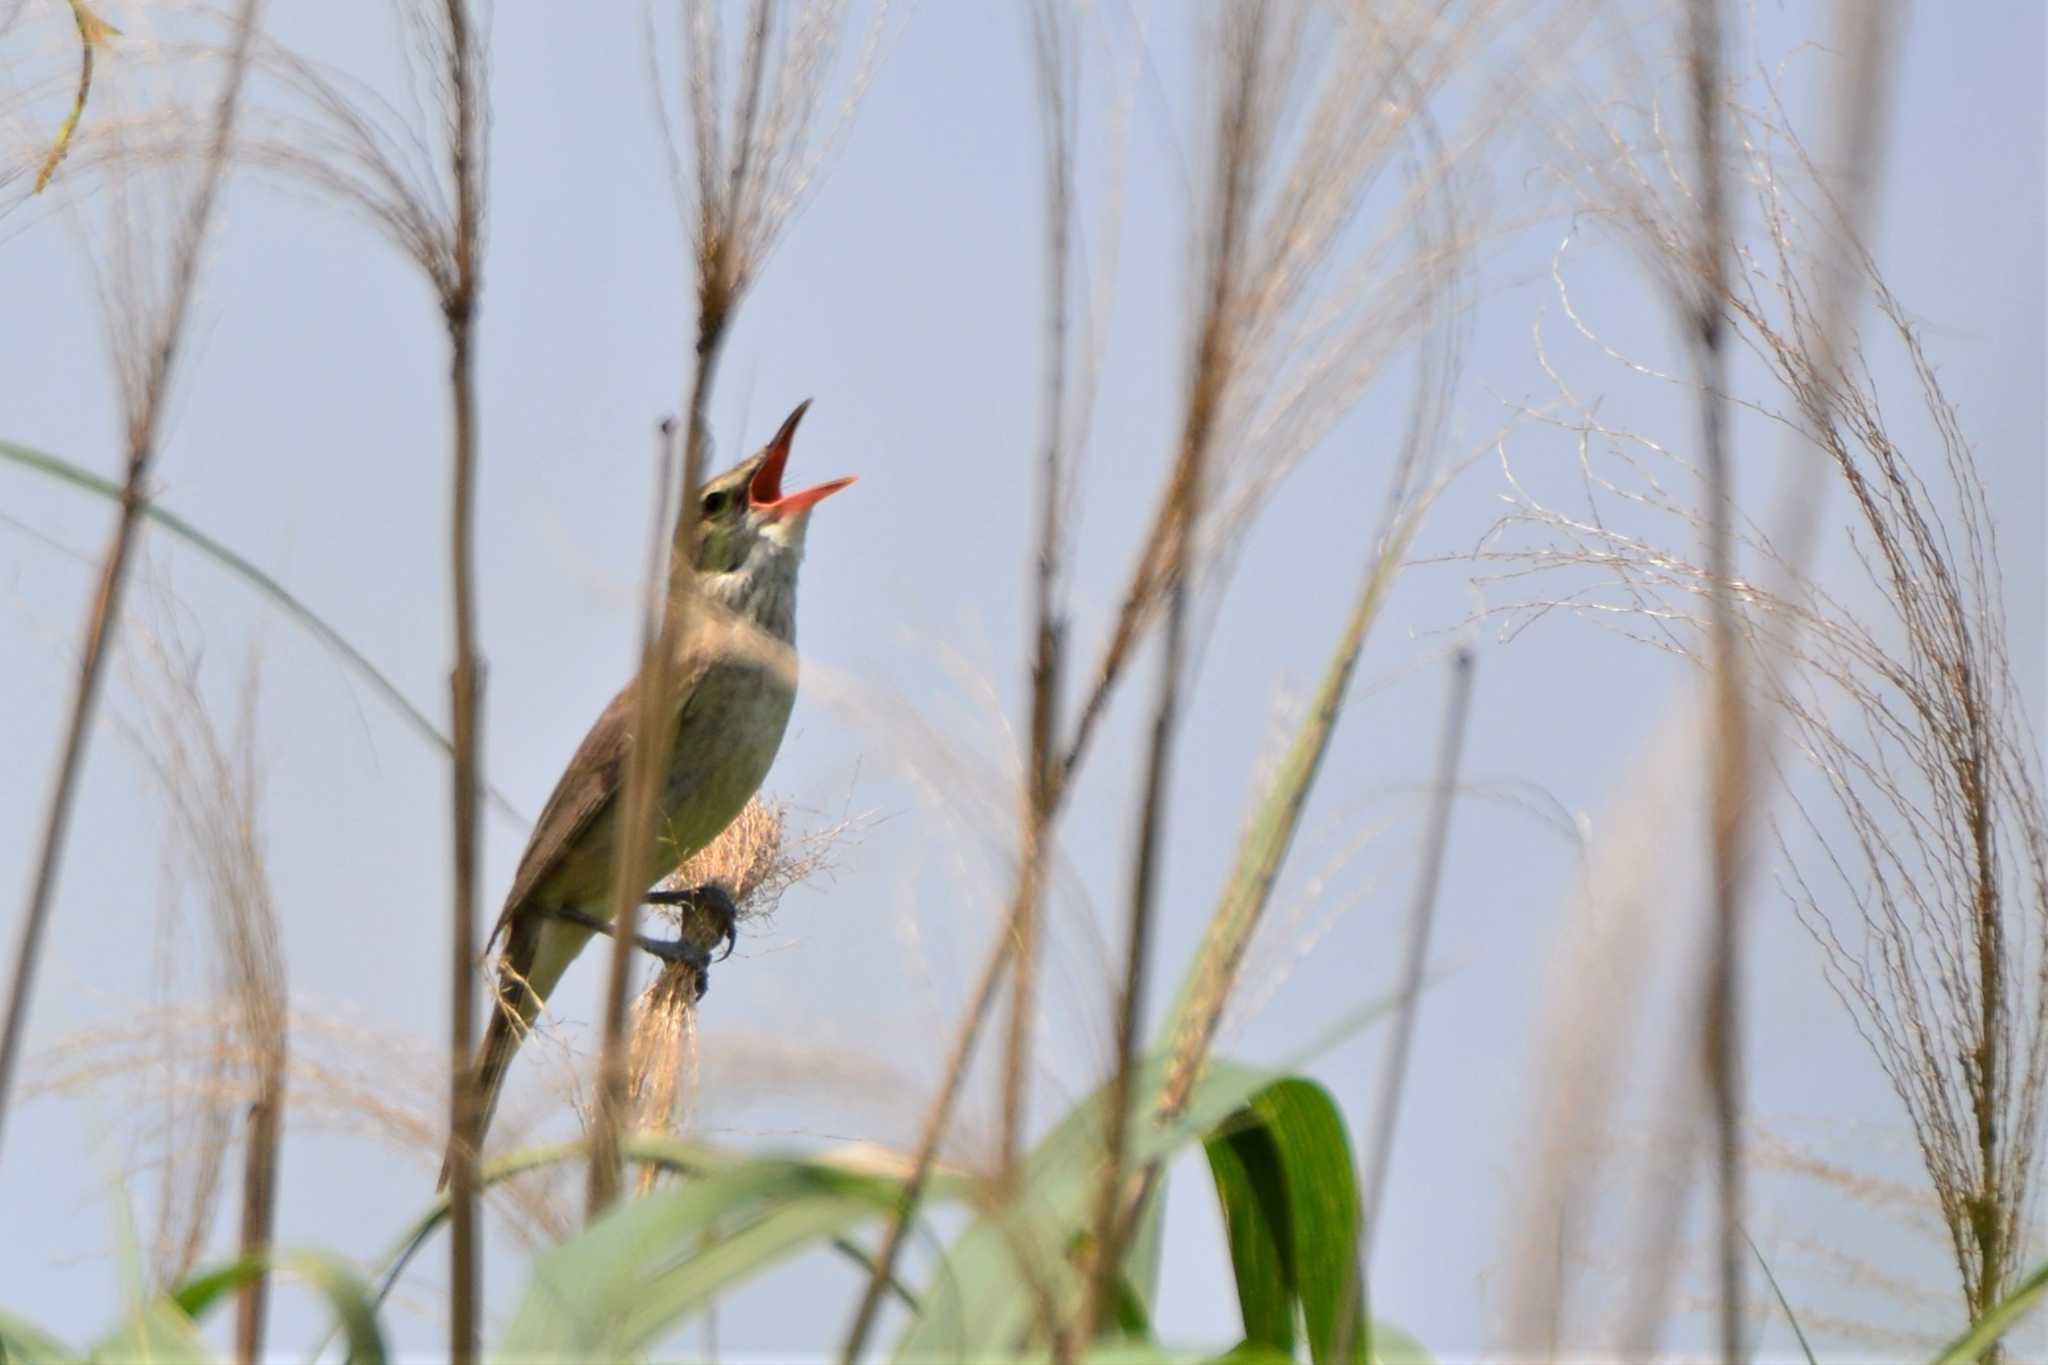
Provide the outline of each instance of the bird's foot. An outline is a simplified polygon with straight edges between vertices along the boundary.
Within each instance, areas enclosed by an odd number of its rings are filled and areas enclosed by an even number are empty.
[[[707,949],[680,937],[673,939],[658,939],[643,935],[635,935],[635,945],[668,965],[688,965],[695,969],[701,982],[708,983],[708,969],[712,959]],[[699,998],[704,993],[700,987]]]
[[[708,970],[712,960],[708,949],[680,936],[673,940],[659,939],[637,933],[632,936],[636,946],[668,965],[688,965],[694,969],[697,983],[696,998],[700,1000],[708,989]],[[553,917],[608,936],[616,937],[615,929],[610,921],[573,907],[559,907],[549,912]]]
[[[707,990],[710,963],[730,955],[736,941],[737,907],[727,889],[716,883],[706,883],[698,886],[654,891],[645,898],[648,904],[694,908],[713,917],[718,931],[709,949],[683,931],[675,939],[659,939],[637,933],[632,937],[636,946],[668,965],[686,965],[694,969],[697,985],[697,997],[700,1001]],[[550,912],[557,918],[609,936],[616,935],[611,921],[573,907],[560,907]],[[711,951],[722,943],[725,950],[714,960]]]
[[[719,938],[713,942],[723,942],[723,951],[716,960],[722,961],[730,955],[736,945],[736,928],[739,915],[738,908],[729,891],[718,882],[707,882],[695,886],[651,891],[646,898],[648,904],[694,908],[713,917],[719,927]]]

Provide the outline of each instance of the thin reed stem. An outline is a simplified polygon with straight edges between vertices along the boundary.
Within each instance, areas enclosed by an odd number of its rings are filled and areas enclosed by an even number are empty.
[[[1013,1196],[1026,1113],[1041,945],[1043,885],[1052,810],[1052,767],[1056,742],[1065,624],[1058,610],[1064,482],[1074,161],[1071,101],[1065,76],[1072,66],[1060,10],[1049,2],[1032,7],[1032,36],[1041,92],[1046,167],[1048,262],[1045,387],[1041,417],[1045,427],[1039,475],[1038,523],[1034,581],[1034,653],[1030,676],[1029,738],[1021,818],[1020,867],[1015,911],[1017,971],[1012,988],[1004,1064],[998,1187],[1001,1198]]]
[[[1705,557],[1709,574],[1713,751],[1708,762],[1711,901],[1702,1059],[1714,1123],[1718,1226],[1719,1328],[1721,1356],[1732,1364],[1743,1356],[1743,1191],[1740,1124],[1742,1118],[1740,965],[1743,940],[1741,918],[1750,770],[1747,704],[1734,601],[1733,485],[1727,429],[1726,298],[1730,227],[1722,145],[1722,21],[1718,0],[1693,0],[1689,13],[1688,58],[1701,217],[1692,327],[1707,505]]]
[[[1263,3],[1228,17],[1228,71],[1217,112],[1217,165],[1204,294],[1189,374],[1187,405],[1175,467],[1161,508],[1162,539],[1157,559],[1149,554],[1139,576],[1157,570],[1166,600],[1161,663],[1150,733],[1128,912],[1123,977],[1117,1000],[1116,1060],[1109,1090],[1104,1166],[1096,1201],[1090,1290],[1068,1349],[1084,1351],[1114,1294],[1121,1267],[1131,1104],[1156,908],[1169,769],[1187,671],[1187,622],[1197,527],[1201,524],[1207,465],[1238,360],[1239,273],[1250,234],[1263,134],[1260,106],[1272,15]]]
[[[649,568],[634,743],[629,753],[612,891],[613,935],[604,997],[598,1093],[592,1132],[586,1218],[595,1220],[616,1198],[622,1176],[619,1141],[627,1109],[630,1052],[627,1035],[631,957],[638,931],[638,911],[648,889],[640,878],[655,831],[657,787],[673,742],[677,716],[668,701],[674,657],[694,609],[694,562],[698,493],[702,480],[708,433],[708,404],[729,314],[725,297],[706,286],[684,438],[683,474],[666,572],[662,572],[659,526]],[[673,466],[665,456],[661,468],[665,484]]]
[[[275,1216],[286,1061],[281,1051],[267,1050],[257,1082],[258,1093],[247,1114],[245,1130],[244,1174],[238,1252],[245,1261],[260,1257],[270,1249]],[[246,1365],[262,1360],[270,1277],[267,1270],[256,1274],[238,1295],[235,1336],[237,1360]]]
[[[1416,885],[1409,909],[1397,1014],[1386,1055],[1360,1195],[1358,1249],[1354,1273],[1359,1291],[1341,1301],[1333,1359],[1348,1360],[1353,1330],[1364,1332],[1363,1356],[1373,1360],[1370,1304],[1371,1262],[1416,1021],[1419,1015],[1423,969],[1426,961],[1469,718],[1474,662],[1470,648],[1460,647],[1453,656],[1450,686],[1446,699],[1430,810]]]
[[[221,93],[217,97],[198,184],[182,215],[171,247],[169,287],[161,314],[149,321],[139,383],[126,394],[126,462],[118,515],[88,610],[77,678],[47,805],[9,987],[4,1035],[0,1035],[0,1140],[4,1140],[4,1128],[27,1027],[28,1013],[79,779],[104,678],[106,657],[118,625],[134,548],[147,503],[148,478],[158,451],[159,428],[191,299],[196,290],[203,248],[218,200],[255,29],[260,0],[243,0],[235,15],[234,37]]]
[[[1146,984],[1149,974],[1171,756],[1180,716],[1187,664],[1188,570],[1206,433],[1191,427],[1183,509],[1173,534],[1171,581],[1168,592],[1160,677],[1150,735],[1126,937],[1123,979],[1118,997],[1116,1064],[1109,1091],[1104,1171],[1097,1199],[1092,1286],[1073,1348],[1082,1349],[1113,1297],[1121,1263],[1121,1204],[1130,1146],[1130,1105],[1135,1081]]]
[[[894,1269],[916,1209],[929,1182],[937,1150],[948,1128],[983,1024],[993,1004],[1016,943],[1014,911],[1001,927],[984,964],[945,1066],[939,1090],[925,1116],[911,1170],[872,1264],[871,1274],[840,1352],[841,1365],[855,1365],[863,1350],[884,1296],[893,1286]]]
[[[472,1066],[480,845],[483,665],[478,654],[475,615],[474,518],[477,440],[475,377],[475,324],[479,300],[482,211],[477,60],[466,0],[447,0],[445,7],[446,71],[452,120],[448,156],[456,203],[449,274],[440,299],[449,345],[449,381],[452,412],[450,564],[455,654],[451,677],[453,761],[453,899],[450,934],[450,1161],[450,1359],[460,1365],[476,1360],[479,1349],[481,1258],[476,1201],[476,1168],[480,1105]]]

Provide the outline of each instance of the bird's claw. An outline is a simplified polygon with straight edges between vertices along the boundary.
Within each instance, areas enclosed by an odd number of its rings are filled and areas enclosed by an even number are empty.
[[[728,890],[718,882],[707,882],[695,886],[654,890],[647,895],[647,904],[691,907],[714,917],[718,923],[723,950],[715,960],[722,961],[730,956],[736,945],[736,931],[739,915],[738,908]]]
[[[708,969],[711,959],[708,951],[683,939],[659,939],[643,935],[635,935],[635,943],[639,948],[668,965],[689,965],[702,974]]]
[[[701,886],[651,892],[646,899],[649,904],[696,907],[718,920],[719,936],[714,946],[722,939],[725,951],[717,958],[680,932],[675,939],[659,939],[635,933],[634,944],[667,965],[687,965],[695,971],[697,1001],[707,993],[710,963],[730,955],[736,940],[737,908],[728,892],[713,882]],[[615,933],[613,926],[600,917],[572,907],[559,907],[551,912],[554,917],[609,936]]]

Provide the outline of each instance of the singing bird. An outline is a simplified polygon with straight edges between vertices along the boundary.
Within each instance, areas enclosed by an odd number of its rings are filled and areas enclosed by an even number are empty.
[[[765,447],[701,488],[694,565],[697,590],[669,671],[667,703],[677,722],[657,798],[657,826],[636,882],[648,888],[718,836],[754,795],[777,753],[793,705],[795,590],[810,510],[854,480],[850,476],[786,494],[781,483],[796,430],[810,402],[797,406]],[[494,1111],[511,1060],[545,1000],[594,933],[609,933],[614,859],[641,683],[638,674],[611,701],[584,739],[558,782],[529,840],[491,942],[505,938],[496,1003],[475,1064],[479,1143]],[[649,902],[696,903],[723,917],[729,943],[734,909],[721,889],[705,887],[649,894]],[[639,945],[666,958],[695,963],[702,983],[710,955],[698,945],[639,938]]]

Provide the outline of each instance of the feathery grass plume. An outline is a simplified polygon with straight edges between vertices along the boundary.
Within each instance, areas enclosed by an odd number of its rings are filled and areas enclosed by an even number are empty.
[[[1460,212],[1460,185],[1523,89],[1513,69],[1515,53],[1559,42],[1576,26],[1576,7],[1563,4],[1513,34],[1507,6],[1483,0],[1428,12],[1353,6],[1328,15],[1289,0],[1268,0],[1243,11],[1277,27],[1258,116],[1258,158],[1242,223],[1225,257],[1214,239],[1213,205],[1202,210],[1186,271],[1192,319],[1220,301],[1228,305],[1215,339],[1223,369],[1212,401],[1216,458],[1209,504],[1195,532],[1206,587],[1220,587],[1232,548],[1302,456],[1359,400],[1385,366],[1425,337],[1435,344],[1418,355],[1431,401],[1441,411],[1457,366],[1454,321],[1464,304],[1457,284],[1480,230]],[[1184,493],[1177,465],[1139,542],[1137,559],[1060,758],[1063,780],[1078,765],[1125,664],[1166,601],[1170,580],[1165,561]],[[1502,76],[1477,96],[1464,122],[1446,131],[1429,107],[1505,34],[1512,51],[1502,55]],[[1419,492],[1436,451],[1410,445],[1389,471],[1389,516]],[[1362,213],[1390,169],[1405,176],[1402,191],[1374,204],[1377,227],[1361,230]],[[1219,189],[1227,177],[1213,146],[1200,174]],[[1228,271],[1232,296],[1220,300],[1215,285]]]
[[[681,486],[666,574],[651,566],[643,624],[638,713],[620,795],[623,834],[617,842],[610,917],[615,927],[603,994],[597,1120],[593,1127],[587,1208],[593,1218],[615,1199],[620,1175],[617,1139],[626,1118],[628,978],[635,923],[645,887],[634,884],[653,830],[659,757],[669,749],[677,718],[658,702],[669,693],[669,671],[692,610],[697,504],[709,438],[707,415],[717,366],[733,316],[757,272],[799,206],[867,83],[886,12],[886,0],[879,0],[867,44],[852,72],[840,118],[821,136],[816,128],[819,104],[831,84],[847,12],[844,0],[749,0],[737,87],[729,111],[721,76],[724,48],[717,0],[682,0],[686,128],[693,155],[688,176],[679,157],[652,14],[646,52],[679,211],[690,237],[697,307],[695,353],[687,374]],[[674,476],[665,473],[661,506]]]
[[[754,798],[714,842],[679,866],[661,885],[679,888],[716,884],[730,895],[744,922],[770,916],[786,889],[829,869],[832,848],[844,830],[839,826],[793,841],[786,836],[786,807]],[[635,1001],[630,1034],[628,1089],[628,1131],[670,1134],[682,1129],[685,1109],[698,1080],[696,1006],[701,980],[696,968],[685,962],[666,963]],[[710,914],[687,906],[662,909],[681,938],[715,950],[720,929]],[[638,1189],[645,1194],[661,1175],[659,1168],[648,1166],[640,1172]]]
[[[203,154],[193,162],[164,166],[129,165],[114,184],[99,187],[99,204],[89,207],[105,222],[97,242],[88,227],[88,252],[100,293],[122,418],[123,498],[87,612],[76,683],[52,781],[8,992],[4,1033],[0,1035],[0,1134],[23,1044],[41,946],[53,901],[74,798],[122,605],[154,461],[159,450],[162,418],[176,373],[184,329],[224,179],[260,0],[242,0],[235,10],[225,69],[200,125],[206,130]]]
[[[1108,1160],[1098,1207],[1094,1291],[1077,1341],[1085,1341],[1112,1291],[1123,1227],[1136,1208],[1122,1187],[1130,1081],[1138,1046],[1167,766],[1186,662],[1182,647],[1191,580],[1200,572],[1218,579],[1231,542],[1294,461],[1352,404],[1386,358],[1420,334],[1433,334],[1444,350],[1420,354],[1417,413],[1402,455],[1393,462],[1381,552],[1417,499],[1456,366],[1453,328],[1459,272],[1470,246],[1451,188],[1470,144],[1448,149],[1423,104],[1493,33],[1485,4],[1452,16],[1408,17],[1412,31],[1361,10],[1328,22],[1305,6],[1225,6],[1218,11],[1216,97],[1188,277],[1195,294],[1178,456],[1097,678],[1111,676],[1130,632],[1155,608],[1164,614],[1165,641],[1134,863],[1126,970],[1118,1001],[1118,1059],[1108,1099]],[[1350,240],[1376,173],[1412,141],[1423,164],[1410,168],[1408,191],[1361,253]],[[1189,1076],[1215,1027],[1213,1013],[1186,1033],[1194,1048],[1180,1069]],[[1363,604],[1346,639],[1361,640],[1379,575],[1369,568]],[[1376,279],[1401,241],[1413,238],[1399,280]],[[1079,754],[1095,711],[1092,696],[1076,722],[1073,752]],[[1244,945],[1211,935],[1223,949],[1232,981]],[[1484,100],[1472,128],[1482,132],[1506,105]],[[1236,918],[1254,926],[1263,910],[1263,892]],[[1297,99],[1305,105],[1296,128],[1287,116]]]
[[[1857,512],[1848,534],[1854,559],[1871,578],[1868,606],[1819,586],[1792,598],[1742,583],[1743,631],[1760,648],[1790,640],[1797,675],[1769,678],[1765,691],[1804,760],[1783,773],[1795,800],[1775,831],[1786,894],[1823,949],[1830,980],[1905,1106],[1954,1247],[1967,1310],[1973,1318],[1998,1300],[2021,1264],[2040,1135],[2044,1068],[2048,1063],[2048,843],[2039,756],[2009,669],[1993,521],[1973,453],[1909,317],[1866,257],[1859,257],[1933,443],[1948,487],[1900,428],[1913,418],[1890,414],[1866,355],[1878,338],[1864,338],[1824,442]],[[1615,458],[1594,469],[1585,515],[1523,499],[1511,522],[1550,541],[1537,549],[1495,547],[1485,554],[1526,571],[1592,566],[1614,587],[1518,604],[1522,612],[1560,607],[1631,628],[1655,646],[1688,654],[1697,647],[1706,574],[1682,549],[1611,524],[1598,504],[1627,500],[1683,528],[1694,512],[1665,490],[1661,464],[1678,462],[1647,439],[1604,427],[1582,407],[1566,419]],[[1813,383],[1804,247],[1793,238],[1790,209],[1781,199],[1768,207],[1773,254],[1748,263],[1737,320],[1756,352],[1787,392]],[[1745,548],[1767,564],[1779,553],[1753,530]]]
[[[218,1211],[226,1156],[234,1140],[236,1077],[232,1016],[226,1009],[204,1009],[192,1039],[171,1028],[151,1035],[151,1054],[144,1076],[123,1079],[150,1097],[155,1120],[150,1131],[134,1135],[137,1150],[156,1154],[145,1164],[155,1174],[155,1229],[147,1244],[151,1286],[161,1292],[176,1285],[194,1269],[204,1251]],[[190,932],[190,922],[180,913],[183,895],[167,865],[163,909],[158,918],[159,1002],[155,1010],[166,1009],[172,996],[171,955]],[[33,1062],[24,1096],[35,1096],[39,1088]]]
[[[480,835],[482,664],[477,651],[474,597],[474,497],[478,440],[475,384],[476,321],[482,286],[489,118],[486,18],[470,0],[392,0],[407,99],[399,102],[272,42],[255,52],[262,76],[252,128],[235,149],[241,162],[315,190],[349,211],[363,214],[418,267],[431,287],[447,340],[451,420],[449,565],[452,609],[451,725],[452,891],[449,920],[450,1052],[451,1357],[459,1362],[475,1357],[478,1278],[474,1166],[478,1109],[469,1057],[473,1049]]]
[[[1848,589],[1814,583],[1780,538],[1749,525],[1741,533],[1760,571],[1737,585],[1745,641],[1758,659],[1793,665],[1761,670],[1764,700],[1805,761],[1783,765],[1792,807],[1774,830],[1786,895],[1822,948],[1827,976],[1905,1107],[1952,1247],[1966,1312],[1974,1319],[2003,1296],[2023,1263],[2040,1148],[2043,1077],[2048,1058],[2048,823],[2044,823],[2040,758],[2009,668],[1994,523],[1970,445],[1904,306],[1888,291],[1769,92],[1770,103],[1741,120],[1762,240],[1739,260],[1730,320],[1779,395],[1752,405],[1759,417],[1810,431],[1852,505],[1847,548],[1868,583]],[[1536,532],[1538,545],[1489,550],[1519,573],[1591,566],[1604,582],[1522,607],[1559,606],[1613,622],[1662,648],[1694,657],[1708,573],[1669,541],[1697,515],[1666,483],[1685,463],[1645,436],[1608,429],[1568,395],[1564,422],[1604,458],[1586,463],[1588,506],[1582,513],[1542,505],[1524,493],[1508,527]],[[1822,347],[1829,272],[1839,258],[1876,300],[1878,321],[1831,357]],[[1657,525],[1617,527],[1607,514],[1626,500]],[[1833,394],[1822,424],[1810,425],[1820,392]]]
[[[679,217],[690,235],[699,313],[697,345],[700,362],[709,371],[735,308],[809,194],[836,149],[874,72],[889,7],[888,0],[876,0],[866,34],[848,70],[841,72],[840,49],[848,28],[849,0],[746,0],[737,90],[726,89],[723,64],[729,56],[717,0],[675,0],[681,70],[672,76],[666,69],[665,42],[649,6],[646,54]],[[837,81],[839,105],[830,118],[820,116]],[[672,108],[671,89],[681,86],[682,114]],[[690,148],[687,168],[678,144]]]
[[[190,1111],[232,1113],[247,1110],[257,1099],[258,1057],[247,1048],[219,1001],[171,1002],[138,1011],[124,1001],[120,1022],[72,1033],[35,1055],[24,1069],[23,1099],[106,1091],[131,1095],[141,1084],[153,1087],[160,1101],[136,1114],[135,1147],[139,1159],[125,1174],[159,1171],[160,1184],[190,1180],[192,1164],[181,1175],[153,1152],[170,1152],[191,1135]],[[282,1028],[290,1042],[282,1078],[294,1132],[329,1134],[373,1142],[430,1170],[444,1158],[447,1134],[445,1051],[362,1020],[355,1001],[315,1000],[292,1006]],[[515,1237],[529,1246],[556,1244],[575,1229],[576,1221],[560,1191],[540,1180],[501,1181],[492,1191],[493,1203]],[[541,1124],[563,1111],[563,1089],[544,1087],[510,1104],[496,1128],[514,1148],[532,1140]],[[180,1216],[158,1265],[173,1266],[191,1220]],[[557,1070],[571,1076],[575,1069],[565,1061]]]
[[[139,739],[163,797],[176,852],[203,897],[206,951],[220,1007],[220,1033],[209,1053],[233,1065],[247,1078],[233,1088],[249,1095],[242,1127],[243,1160],[238,1255],[247,1258],[268,1252],[274,1227],[288,1053],[286,984],[279,921],[266,868],[261,831],[262,788],[256,722],[259,677],[254,653],[232,733],[223,735],[201,693],[197,658],[166,625],[139,642],[147,660],[138,666],[135,690],[143,711]],[[164,1174],[167,1209],[187,1201],[195,1214],[179,1247],[177,1273],[188,1269],[219,1172],[220,1148],[208,1144],[191,1163],[172,1153]],[[269,1276],[260,1274],[240,1291],[236,1327],[236,1355],[244,1361],[261,1359]],[[179,1200],[169,1184],[188,1172],[197,1184],[189,1200]]]
[[[1482,1],[1429,12],[1352,7],[1333,14],[1287,0],[1211,7],[1204,49],[1225,70],[1217,89],[1242,95],[1239,135],[1215,138],[1228,97],[1215,103],[1185,275],[1190,297],[1190,338],[1177,448],[1107,638],[1034,800],[1050,829],[1133,654],[1191,578],[1213,593],[1225,580],[1230,551],[1292,465],[1358,400],[1387,361],[1432,334],[1440,346],[1419,356],[1430,411],[1441,414],[1455,364],[1456,278],[1476,238],[1450,192],[1517,98],[1519,79],[1511,68],[1477,94],[1467,121],[1447,137],[1426,107],[1504,34],[1512,7]],[[919,1141],[921,1170],[944,1138],[985,1018],[1010,964],[1018,926],[1012,911],[976,978]],[[849,1360],[860,1352],[922,1182],[914,1173],[841,1354]],[[1435,451],[1425,439],[1392,462],[1387,527],[1412,506]],[[1566,4],[1513,33],[1515,52],[1559,42],[1576,23],[1577,7]],[[1363,206],[1385,171],[1398,166],[1407,176],[1376,231],[1360,229]],[[1143,972],[1148,940],[1142,928],[1126,960]],[[1063,218],[1054,138],[1054,232]],[[1121,991],[1114,1007],[1136,1020],[1132,992]]]
[[[1743,1146],[1753,1196],[1746,1225],[1753,1268],[1769,1267],[1774,1286],[1746,1296],[1747,1339],[1773,1318],[1788,1312],[1823,1359],[1831,1350],[1927,1356],[1952,1335],[1954,1289],[1941,1274],[1949,1243],[1934,1196],[1918,1182],[1875,1173],[1912,1151],[1911,1133],[1859,1122],[1836,1120],[1805,1124],[1797,1142],[1778,1129],[1750,1122]],[[1605,1225],[1576,1244],[1572,1258],[1587,1287],[1588,1309],[1600,1304],[1613,1340],[1641,1332],[1635,1294],[1643,1282],[1642,1239],[1627,1227],[1647,1214],[1641,1207],[1623,1212],[1617,1235],[1605,1235]],[[1603,1184],[1641,1205],[1637,1191],[1646,1177],[1670,1182],[1681,1173],[1668,1149],[1696,1150],[1698,1130],[1676,1131],[1667,1125],[1629,1123],[1597,1139],[1594,1155],[1603,1173]],[[1670,1271],[1669,1312],[1711,1320],[1719,1311],[1717,1233],[1709,1218],[1682,1236]],[[1855,1154],[1838,1160],[1820,1154],[1837,1151]],[[1817,1226],[1830,1230],[1824,1240],[1811,1234]],[[1872,1163],[1868,1168],[1843,1164],[1847,1160]],[[1588,1221],[1604,1224],[1597,1209]]]

